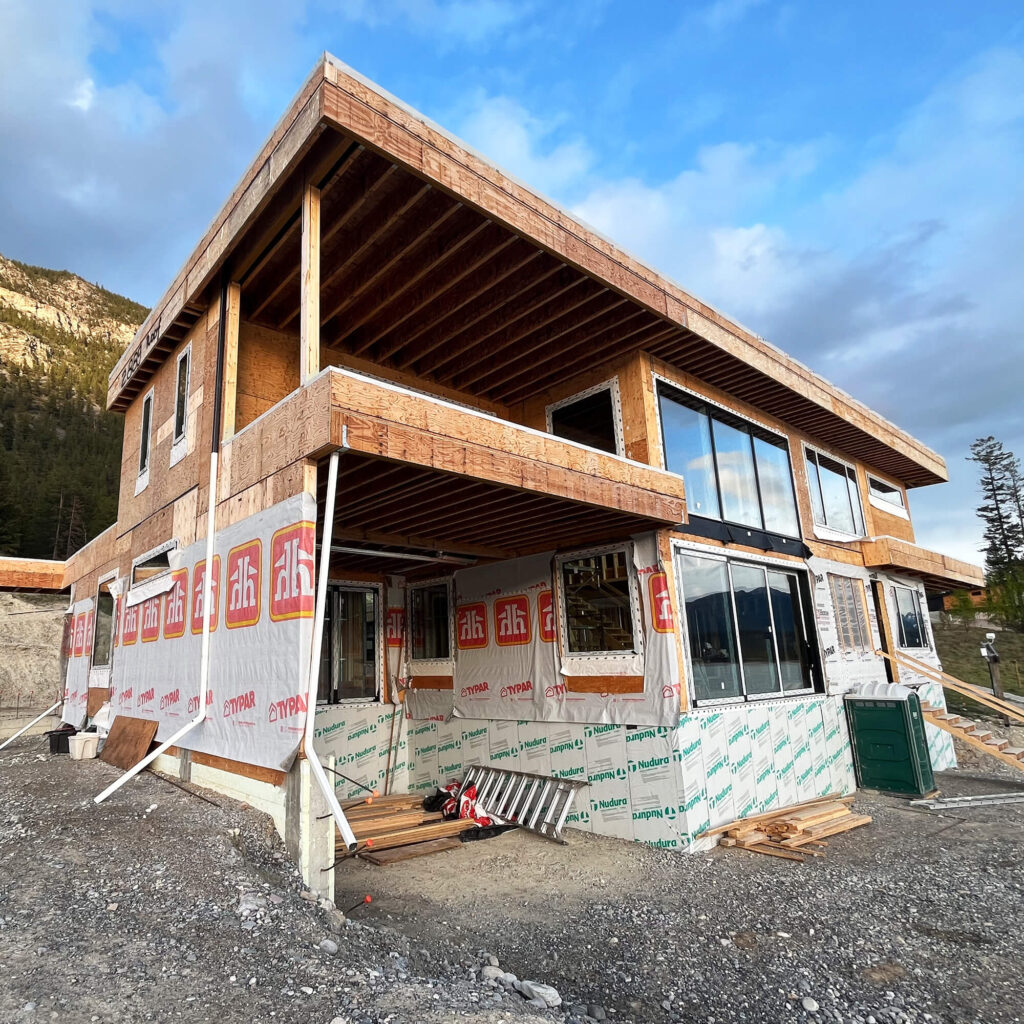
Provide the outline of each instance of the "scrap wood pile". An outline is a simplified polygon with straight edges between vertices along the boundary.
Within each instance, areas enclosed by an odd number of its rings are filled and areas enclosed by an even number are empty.
[[[828,846],[827,838],[870,823],[871,816],[857,814],[850,809],[854,796],[837,798],[833,795],[775,811],[768,812],[743,819],[706,831],[703,836],[720,835],[719,846],[742,849],[803,862],[808,856],[824,856],[823,849]]]
[[[393,863],[454,848],[460,845],[459,835],[468,830],[478,828],[477,822],[469,818],[446,820],[441,811],[424,810],[422,794],[375,797],[346,808],[345,813],[358,844],[356,853],[363,859],[378,865]],[[339,832],[335,838],[339,852],[345,848]]]

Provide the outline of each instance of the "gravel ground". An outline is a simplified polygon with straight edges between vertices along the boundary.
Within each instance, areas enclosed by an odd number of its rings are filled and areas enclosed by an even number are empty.
[[[510,1021],[751,1022],[1011,1022],[1024,1015],[1024,983],[1014,921],[1024,902],[1024,804],[938,814],[911,808],[901,799],[861,794],[855,808],[874,817],[873,825],[830,840],[827,856],[802,865],[732,849],[690,857],[572,832],[565,848],[522,832],[382,869],[353,859],[339,867],[337,904],[343,908],[373,896],[343,924],[331,908],[309,901],[267,818],[217,795],[218,808],[146,774],[98,809],[89,800],[115,773],[107,765],[40,754],[39,740],[20,740],[0,756],[0,998],[0,1021],[65,1021],[370,1022]],[[973,764],[939,779],[945,795],[1024,788]],[[534,1009],[513,989],[506,972],[553,986],[565,1001],[555,1010]]]

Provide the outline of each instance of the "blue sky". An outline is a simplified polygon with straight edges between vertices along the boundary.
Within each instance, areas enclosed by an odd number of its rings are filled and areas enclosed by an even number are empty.
[[[322,51],[331,51],[641,257],[915,434],[947,458],[953,483],[911,493],[919,543],[977,561],[974,473],[964,459],[971,439],[992,432],[1024,456],[1022,243],[1024,214],[1024,10],[1019,3],[900,2],[817,3],[756,0],[517,2],[510,0],[352,0],[348,2],[1,0],[0,22],[6,57],[0,68],[0,253],[71,270],[150,305],[158,299]]]

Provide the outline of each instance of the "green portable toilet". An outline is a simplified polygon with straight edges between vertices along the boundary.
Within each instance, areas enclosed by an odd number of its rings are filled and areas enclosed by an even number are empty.
[[[933,791],[935,787],[919,697],[913,690],[898,684],[872,683],[844,696],[858,785],[862,788],[922,796]]]

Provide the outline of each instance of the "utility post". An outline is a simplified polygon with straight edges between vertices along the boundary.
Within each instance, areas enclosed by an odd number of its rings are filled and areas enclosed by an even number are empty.
[[[1005,699],[1000,677],[999,663],[1000,659],[994,645],[995,633],[989,631],[986,635],[986,642],[980,649],[981,656],[987,661],[994,697],[1001,700]],[[1004,725],[1011,725],[1009,717],[1004,715],[1002,718]]]

